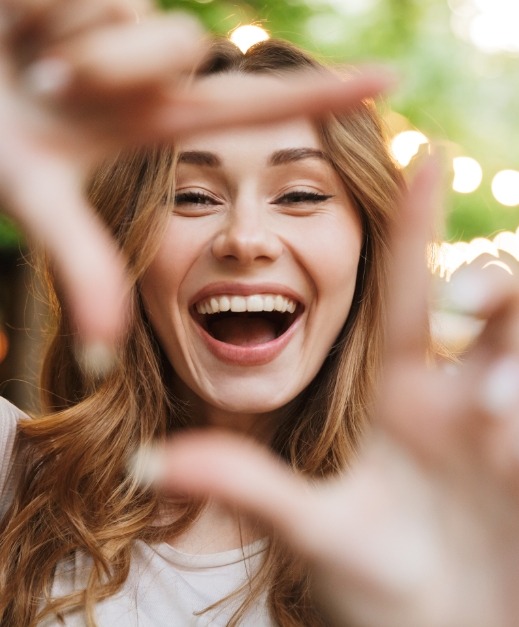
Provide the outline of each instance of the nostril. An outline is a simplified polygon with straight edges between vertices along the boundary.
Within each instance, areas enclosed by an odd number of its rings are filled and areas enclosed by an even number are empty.
[[[244,264],[252,263],[257,260],[275,260],[281,255],[283,248],[281,241],[276,234],[255,221],[246,227],[234,226],[221,232],[215,237],[212,249],[213,253],[218,259],[238,262]]]

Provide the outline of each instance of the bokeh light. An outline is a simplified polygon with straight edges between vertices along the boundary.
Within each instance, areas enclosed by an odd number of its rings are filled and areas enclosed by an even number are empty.
[[[428,143],[429,141],[427,137],[421,132],[413,130],[408,130],[397,134],[392,140],[390,146],[391,152],[398,163],[403,167],[407,166],[413,157],[418,153],[420,146]]]
[[[470,264],[481,255],[486,255],[495,258],[487,263],[505,266],[508,272],[513,273],[505,259],[499,259],[507,254],[519,262],[519,227],[516,232],[506,231],[499,232],[493,239],[479,237],[473,239],[469,242],[460,241],[456,242],[444,242],[432,244],[429,251],[429,264],[431,271],[443,279],[449,281],[453,273],[465,264]]]
[[[463,156],[453,158],[454,179],[452,185],[453,190],[459,193],[470,193],[474,191],[480,186],[483,175],[482,169],[479,163],[474,158]]]
[[[443,242],[431,245],[429,252],[429,265],[431,270],[436,276],[438,289],[436,293],[437,297],[431,315],[431,328],[434,338],[454,353],[461,353],[467,349],[481,331],[484,325],[484,321],[467,314],[456,311],[452,311],[449,307],[449,301],[441,300],[446,293],[441,286],[442,281],[449,281],[457,271],[461,271],[474,262],[479,263],[478,267],[483,271],[489,268],[493,268],[512,276],[519,274],[519,228],[515,232],[507,231],[498,232],[493,239],[479,237],[467,242],[460,241],[451,243]]]
[[[267,40],[270,36],[266,30],[256,25],[249,24],[247,25],[240,26],[233,30],[229,38],[244,54],[252,45]]]
[[[503,205],[512,207],[519,205],[519,171],[513,170],[502,170],[495,175],[492,181],[492,192],[496,200]]]
[[[493,241],[497,248],[509,254],[513,257],[519,262],[519,228],[518,232],[514,233],[510,231],[503,231],[499,233],[494,237]]]
[[[519,54],[519,29],[517,25],[519,21],[519,2],[515,0],[449,0],[449,4],[453,12],[452,26],[455,34],[469,41],[479,49],[490,54],[504,52]]]

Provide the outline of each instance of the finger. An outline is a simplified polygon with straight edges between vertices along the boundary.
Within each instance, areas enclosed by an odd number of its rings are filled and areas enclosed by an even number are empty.
[[[325,75],[315,72],[302,72],[298,75],[283,77],[283,81],[269,76],[232,74],[206,78],[196,82],[180,94],[175,94],[148,119],[148,132],[160,138],[171,137],[227,126],[235,126],[283,120],[298,115],[316,116],[330,112],[340,113],[352,110],[364,99],[374,97],[387,90],[396,83],[393,74],[379,71],[369,71],[344,81],[330,75]]]
[[[32,32],[39,38],[43,35],[53,38],[58,38],[71,35],[81,30],[101,24],[105,24],[122,20],[134,20],[137,7],[135,0],[90,0],[86,2],[82,0],[0,0],[0,11],[3,16],[11,38]]]
[[[251,440],[242,437],[217,432],[201,433],[178,435],[167,443],[161,458],[160,478],[155,482],[158,488],[203,497],[210,496],[239,507],[244,511],[259,517],[282,533],[289,542],[307,553],[309,549],[303,522],[310,523],[312,512],[316,510],[313,494],[303,479],[295,475],[269,452]]]
[[[124,261],[104,227],[82,195],[81,185],[76,174],[67,168],[50,162],[28,164],[22,180],[10,179],[9,186],[3,185],[3,196],[10,211],[26,230],[33,240],[45,247],[55,264],[57,275],[63,288],[73,322],[77,327],[86,368],[94,370],[104,370],[108,368],[108,362],[113,356],[116,344],[125,330],[128,289]]]
[[[502,264],[495,260],[482,263],[474,262],[469,266],[456,272],[449,283],[445,285],[442,291],[442,303],[444,307],[488,322],[473,348],[468,352],[468,356],[474,355],[474,360],[478,354],[481,360],[488,360],[503,351],[519,352],[519,282],[517,274],[518,266],[511,268],[507,265],[504,270]]]
[[[423,360],[428,344],[428,298],[430,275],[426,265],[426,245],[431,240],[433,228],[438,208],[438,194],[440,178],[439,164],[430,158],[417,172],[402,203],[402,207],[393,224],[391,242],[393,255],[389,278],[389,301],[387,335],[387,352],[391,362],[405,356]]]
[[[129,0],[90,0],[86,2],[82,0],[63,0],[53,4],[52,10],[43,11],[41,6],[39,16],[33,14],[32,18],[32,28],[47,46],[59,41],[69,39],[93,29],[121,23],[134,23],[137,19],[135,10]]]
[[[34,92],[41,84],[44,96],[64,101],[80,99],[82,103],[107,98],[125,98],[127,92],[174,85],[179,76],[190,70],[203,58],[206,48],[202,29],[197,21],[187,15],[176,14],[144,20],[139,24],[126,24],[99,29],[49,50],[45,57],[35,62],[26,73]],[[66,74],[66,81],[51,81],[48,76],[59,64],[61,75]]]
[[[485,327],[465,357],[466,376],[475,392],[471,394],[468,390],[467,398],[472,399],[474,415],[480,415],[496,428],[503,427],[507,419],[515,424],[519,407],[519,287],[517,277],[509,274],[497,266],[485,264],[483,268],[471,267],[459,273],[451,282],[449,289],[454,291],[457,299],[472,305],[471,313],[487,320]]]

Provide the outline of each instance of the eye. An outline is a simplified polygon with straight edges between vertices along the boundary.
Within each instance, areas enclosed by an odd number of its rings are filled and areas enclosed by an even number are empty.
[[[200,217],[210,215],[216,212],[223,203],[218,198],[207,192],[199,190],[179,190],[175,193],[173,210],[176,214],[188,217]]]
[[[286,193],[275,199],[271,204],[289,205],[306,203],[313,204],[321,203],[333,197],[332,196],[316,192],[312,192],[303,190],[295,190]]]
[[[198,191],[187,191],[183,192],[177,192],[175,195],[175,206],[196,205],[214,206],[221,204],[214,198],[208,194]]]

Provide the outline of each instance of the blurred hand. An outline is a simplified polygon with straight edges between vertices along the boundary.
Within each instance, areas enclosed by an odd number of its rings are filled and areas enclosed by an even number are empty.
[[[431,163],[418,173],[395,227],[387,351],[375,423],[353,467],[340,478],[315,484],[294,475],[268,452],[249,440],[221,433],[177,436],[167,444],[158,483],[162,488],[202,496],[209,495],[237,506],[271,524],[299,554],[306,556],[315,574],[316,595],[335,624],[378,627],[511,627],[517,624],[519,567],[519,293],[516,278],[509,285],[503,272],[486,280],[468,273],[451,292],[456,304],[488,319],[486,329],[461,366],[449,369],[426,361],[427,272],[423,255],[432,220],[437,173]]]
[[[0,202],[2,209],[11,214],[35,241],[43,243],[53,258],[83,343],[112,346],[123,330],[126,288],[123,259],[89,206],[82,191],[91,166],[122,148],[172,139],[186,133],[233,124],[269,121],[300,113],[316,114],[329,109],[346,110],[366,97],[375,95],[386,87],[389,79],[377,72],[361,75],[346,83],[327,78],[307,80],[304,76],[276,85],[272,80],[233,76],[216,88],[201,81],[189,88],[185,78],[202,57],[206,47],[201,28],[191,17],[179,14],[155,16],[146,3],[127,0],[0,0]]]

